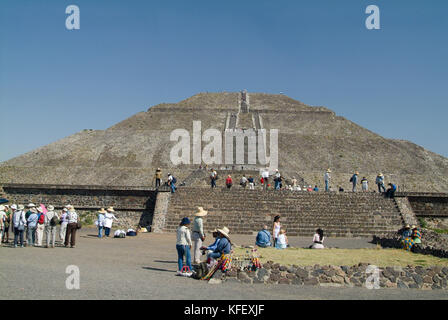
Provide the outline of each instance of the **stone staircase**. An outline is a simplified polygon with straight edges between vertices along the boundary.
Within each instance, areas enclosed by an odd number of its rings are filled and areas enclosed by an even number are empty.
[[[290,236],[312,236],[317,228],[323,228],[327,236],[336,237],[371,236],[375,234],[397,230],[402,227],[403,221],[395,201],[374,193],[340,193],[277,191],[244,190],[240,188],[233,188],[229,190],[221,187],[216,189],[194,188],[180,188],[170,199],[163,231],[168,232],[174,232],[177,228],[181,219],[187,215],[191,220],[199,205],[210,212],[204,219],[205,230],[209,232],[218,227],[227,226],[235,234],[256,234],[265,223],[271,228],[274,215],[282,216],[282,223]]]

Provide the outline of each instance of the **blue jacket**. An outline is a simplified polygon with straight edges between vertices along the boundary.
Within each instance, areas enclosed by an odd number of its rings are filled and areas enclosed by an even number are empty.
[[[271,244],[271,235],[269,231],[265,230],[262,230],[258,232],[256,239],[256,245],[259,246],[270,246]]]
[[[37,226],[38,219],[38,215],[35,213],[31,213],[27,220],[28,222],[28,227],[33,228]]]
[[[214,251],[217,247],[218,243],[220,242],[221,238],[217,237],[215,240],[215,242],[211,245],[207,247],[207,250],[211,250]]]
[[[214,253],[229,254],[231,250],[231,245],[228,239],[224,237],[222,237],[217,245],[216,250],[215,248]]]

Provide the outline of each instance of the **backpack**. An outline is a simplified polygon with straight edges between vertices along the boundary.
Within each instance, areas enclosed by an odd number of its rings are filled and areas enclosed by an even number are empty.
[[[349,181],[349,182],[353,182],[353,177],[351,177]]]
[[[173,184],[177,183],[177,179],[173,176],[172,181]]]
[[[207,275],[209,271],[207,266],[207,262],[201,262],[195,270],[197,272],[193,273],[192,278],[199,280],[206,276]]]
[[[40,214],[38,221],[39,224],[44,224],[45,220],[45,216],[44,214]]]
[[[58,220],[59,220],[56,215],[52,217],[50,221],[50,226],[56,226],[58,224]]]

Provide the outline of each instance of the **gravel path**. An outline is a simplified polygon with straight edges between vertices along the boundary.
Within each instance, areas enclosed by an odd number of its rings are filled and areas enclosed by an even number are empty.
[[[82,229],[77,240],[77,247],[73,249],[61,247],[52,249],[40,248],[13,248],[6,246],[0,247],[0,299],[216,299],[234,300],[239,299],[448,299],[448,291],[433,291],[388,289],[380,290],[369,290],[362,288],[325,288],[306,286],[268,285],[248,285],[237,283],[226,283],[214,285],[174,275],[177,268],[174,234],[142,234],[124,239],[99,239],[95,237],[95,230]],[[375,246],[366,239],[328,239],[327,245],[345,248],[361,248]],[[80,271],[80,290],[68,290],[65,285],[68,275],[65,268],[70,265],[77,265]],[[238,244],[252,244],[254,236],[234,235],[233,240]],[[294,246],[308,246],[309,239],[290,237],[290,243]]]

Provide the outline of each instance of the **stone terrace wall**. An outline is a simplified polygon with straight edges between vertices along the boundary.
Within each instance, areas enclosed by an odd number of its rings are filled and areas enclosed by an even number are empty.
[[[205,230],[209,232],[217,227],[227,226],[233,234],[254,234],[259,231],[264,224],[271,226],[274,216],[278,215],[282,216],[282,223],[290,236],[311,236],[318,227],[323,228],[328,236],[334,237],[357,236],[371,236],[379,233],[398,230],[402,227],[403,221],[394,199],[387,199],[376,193],[315,193],[291,191],[268,191],[219,188],[215,189],[193,188],[183,187],[171,196],[163,231],[174,232],[182,218],[186,216],[193,218],[193,214],[199,205],[210,212],[204,219]]]
[[[105,207],[113,206],[116,211],[116,216],[118,219],[116,226],[141,225],[146,226],[151,225],[154,211],[156,196],[156,190],[143,187],[122,187],[98,186],[31,185],[11,184],[4,184],[3,188],[5,195],[11,203],[23,204],[25,205],[31,202],[37,204],[42,203],[46,205],[53,205],[57,210],[61,209],[68,204],[72,204],[79,213],[87,213],[94,212],[100,208]]]
[[[440,194],[428,195],[424,194],[420,195],[415,195],[409,194],[408,198],[412,208],[417,217],[443,217],[448,218],[448,194]]]

